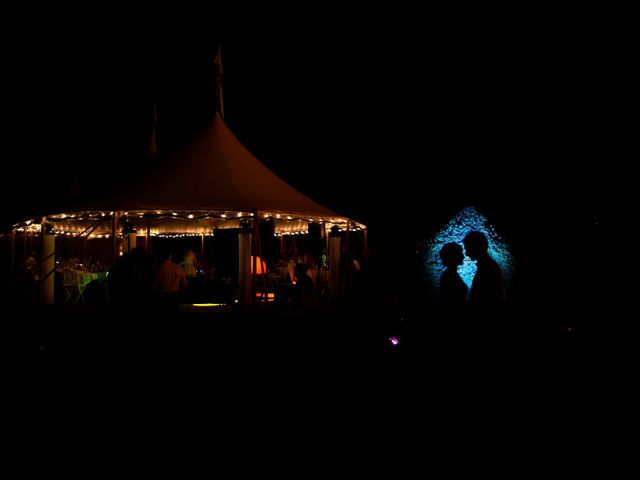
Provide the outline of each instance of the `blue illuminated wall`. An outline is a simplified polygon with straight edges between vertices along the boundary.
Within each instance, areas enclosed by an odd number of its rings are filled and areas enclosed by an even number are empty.
[[[438,286],[440,276],[444,269],[438,253],[445,243],[455,242],[464,247],[462,240],[470,231],[475,230],[483,232],[487,237],[489,245],[489,254],[501,265],[507,285],[509,287],[514,268],[514,260],[507,246],[486,219],[473,207],[467,207],[462,210],[450,221],[428,242],[423,252],[425,267],[429,283],[434,286]],[[474,262],[465,256],[463,265],[458,268],[458,272],[469,288],[477,267]]]

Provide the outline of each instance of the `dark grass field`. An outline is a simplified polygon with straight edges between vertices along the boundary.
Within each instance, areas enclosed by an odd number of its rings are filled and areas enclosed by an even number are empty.
[[[517,422],[532,426],[540,422],[590,422],[620,414],[631,399],[631,351],[624,348],[619,336],[591,334],[588,329],[559,325],[555,328],[509,327],[470,331],[438,328],[413,312],[402,312],[394,306],[343,303],[307,306],[295,311],[268,310],[250,313],[186,308],[175,317],[121,316],[107,309],[90,306],[42,306],[12,310],[3,319],[9,377],[17,382],[7,393],[15,401],[15,413],[27,423],[38,418],[38,425],[79,425],[97,429],[148,422],[200,426],[251,419],[258,421],[317,422],[361,419],[372,425],[410,425],[422,420],[444,428],[469,422]],[[391,344],[390,337],[398,338],[398,345]]]

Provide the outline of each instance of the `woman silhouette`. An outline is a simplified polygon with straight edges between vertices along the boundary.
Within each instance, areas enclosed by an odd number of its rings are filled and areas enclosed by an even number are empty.
[[[446,267],[440,277],[440,293],[439,297],[440,301],[441,311],[443,318],[449,320],[461,320],[466,310],[468,288],[460,276],[457,271],[458,266],[462,265],[464,257],[463,248],[455,242],[445,243],[439,253],[443,264]]]

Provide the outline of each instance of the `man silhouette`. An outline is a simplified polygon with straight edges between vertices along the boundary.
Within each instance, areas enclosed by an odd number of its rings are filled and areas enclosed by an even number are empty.
[[[477,231],[471,231],[463,240],[466,255],[476,262],[477,270],[474,276],[468,298],[468,304],[471,316],[482,318],[496,318],[502,314],[506,299],[505,286],[503,274],[499,264],[488,254],[488,241],[484,233]]]

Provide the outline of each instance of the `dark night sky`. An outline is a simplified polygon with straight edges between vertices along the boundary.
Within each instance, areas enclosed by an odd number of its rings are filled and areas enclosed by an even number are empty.
[[[337,211],[381,227],[390,219],[428,231],[465,205],[475,204],[508,228],[521,220],[520,209],[561,222],[567,212],[579,211],[580,222],[602,211],[599,192],[609,176],[601,169],[613,156],[618,134],[616,85],[625,68],[615,40],[604,41],[600,33],[564,29],[561,25],[535,24],[496,28],[430,21],[420,28],[413,26],[401,35],[388,33],[385,27],[344,24],[334,29],[298,28],[260,37],[217,35],[214,27],[185,29],[188,33],[164,26],[123,33],[88,25],[45,35],[34,26],[35,41],[12,54],[6,113],[6,144],[14,151],[6,161],[5,183],[19,189],[18,201],[6,188],[3,193],[3,224],[27,214],[45,213],[61,202],[75,167],[82,187],[110,185],[145,165],[143,156],[149,137],[153,102],[158,103],[160,148],[166,151],[179,147],[212,116],[214,107],[213,57],[219,40],[223,47],[225,111],[228,126],[257,158],[300,190]]]
[[[638,135],[629,93],[638,57],[636,43],[625,37],[638,29],[620,25],[620,16],[635,21],[637,15],[620,12],[612,19],[584,3],[567,12],[527,3],[522,7],[452,4],[446,15],[425,3],[415,3],[417,11],[406,10],[397,2],[382,2],[384,10],[371,17],[372,3],[359,5],[355,16],[333,10],[329,3],[289,4],[278,24],[240,1],[247,12],[233,18],[196,9],[181,17],[173,1],[168,22],[157,22],[150,12],[133,19],[133,12],[114,4],[87,5],[29,4],[18,15],[3,7],[0,49],[2,66],[2,177],[0,223],[4,232],[14,222],[61,210],[75,171],[84,190],[107,188],[145,169],[154,103],[159,107],[159,149],[177,149],[214,115],[214,56],[218,41],[222,42],[226,123],[250,152],[281,177],[322,204],[369,225],[372,292],[385,292],[362,315],[338,316],[323,327],[316,307],[311,329],[300,330],[297,314],[263,322],[242,321],[214,356],[250,378],[295,386],[292,396],[275,395],[256,411],[302,399],[305,412],[362,412],[389,396],[394,417],[416,401],[404,402],[413,390],[412,374],[443,386],[405,417],[410,422],[451,399],[471,419],[481,411],[523,412],[566,430],[567,419],[592,420],[594,411],[617,412],[627,395],[629,357],[637,350],[637,337],[629,328],[634,316],[613,312],[628,284],[613,268],[627,269],[635,253],[629,218],[618,228],[616,195],[626,191],[619,179],[636,182],[637,176],[623,173],[638,156],[625,146]],[[506,348],[491,337],[475,345],[431,334],[432,317],[408,318],[406,353],[383,353],[381,333],[404,309],[403,301],[428,303],[417,279],[416,239],[427,239],[466,205],[475,205],[505,239],[517,262],[513,319],[535,320],[537,327],[525,330],[520,323],[500,337],[514,342]],[[112,385],[142,385],[153,394],[167,391],[164,372],[147,368],[148,351],[165,364],[157,344],[138,351],[137,342],[113,343],[123,323],[101,321],[95,331],[75,321],[50,323],[49,311],[20,308],[18,315],[5,315],[3,336],[13,348],[39,347],[38,368],[35,397],[43,405],[60,391],[59,400],[43,410],[51,413],[81,384],[83,389],[68,405],[79,406],[77,399],[96,399]],[[339,386],[338,396],[323,394],[309,404],[297,378],[278,374],[287,352],[300,353],[299,332],[312,348],[293,371],[315,384]],[[580,337],[565,335],[538,342],[537,333],[556,321],[563,325],[581,324]],[[184,348],[193,345],[218,350],[214,343],[187,342],[191,326],[178,339],[186,355],[181,363],[190,369],[203,357]],[[245,367],[246,353],[259,343],[266,363],[257,369]],[[618,349],[605,333],[615,331],[614,340],[626,337],[633,348]],[[131,331],[148,344],[144,321]],[[460,333],[479,332],[486,325],[461,326]],[[114,366],[113,344],[125,354]],[[585,343],[582,327],[600,341]],[[94,410],[103,401],[90,401],[81,412]],[[363,385],[366,397],[347,397]],[[175,182],[186,182],[198,172],[187,172]],[[257,31],[248,17],[258,18],[264,27]],[[142,382],[130,372],[151,372]],[[87,358],[86,368],[77,369],[77,358]],[[178,359],[182,352],[173,348],[168,359]],[[323,353],[307,363],[320,345]],[[53,358],[53,370],[41,362]],[[183,394],[183,376],[175,383]],[[163,339],[154,326],[152,339]]]

